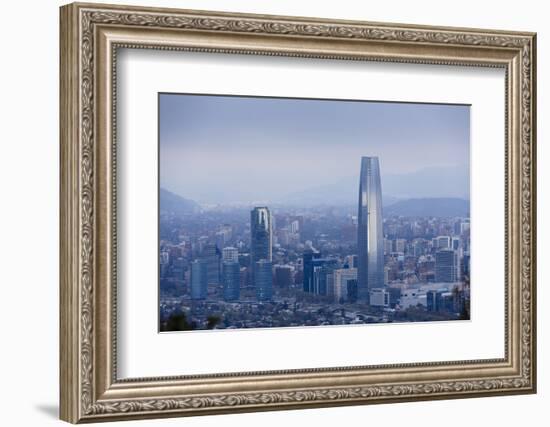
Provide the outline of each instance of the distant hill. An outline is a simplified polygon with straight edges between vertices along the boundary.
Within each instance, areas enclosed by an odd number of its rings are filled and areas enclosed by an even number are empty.
[[[414,198],[452,198],[469,199],[469,188],[470,184],[468,167],[432,167],[419,170],[412,173],[388,175],[382,176],[382,190],[384,194],[390,194],[396,197],[409,199]]]
[[[322,206],[356,206],[358,202],[358,181],[346,179],[330,185],[315,187],[307,190],[291,193],[277,202],[284,205],[292,205],[305,207]],[[400,199],[387,194],[383,194],[383,206],[389,205],[394,203]]]
[[[165,212],[171,212],[179,214],[185,214],[196,213],[200,211],[200,206],[196,202],[182,197],[165,189],[160,188],[160,211]]]
[[[393,216],[407,216],[412,217],[416,216],[423,217],[429,216],[442,217],[469,216],[470,212],[470,204],[468,200],[457,198],[420,198],[412,199],[402,200],[384,208],[383,213],[384,217]]]
[[[412,173],[382,175],[381,182],[384,206],[392,204],[399,200],[433,198],[452,198],[469,199],[469,172],[467,168],[453,167],[427,168]],[[358,176],[350,176],[339,180],[331,184],[324,185],[288,194],[276,201],[283,204],[294,204],[304,206],[331,205],[353,205],[357,204],[359,180]]]

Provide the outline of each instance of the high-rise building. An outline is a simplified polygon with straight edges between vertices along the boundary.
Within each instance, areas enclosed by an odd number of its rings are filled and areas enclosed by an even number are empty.
[[[303,254],[303,291],[319,295],[326,295],[330,293],[334,286],[332,272],[339,267],[337,258],[321,258],[321,253],[314,251],[308,251]]]
[[[406,239],[396,239],[395,242],[395,252],[402,253],[404,253],[406,248],[406,243],[407,243]]]
[[[444,249],[451,248],[451,237],[449,236],[439,236],[435,238],[434,239],[434,246],[438,249]]]
[[[358,287],[358,283],[356,279],[351,279],[347,281],[347,301],[351,303],[353,303],[357,302]]]
[[[435,258],[435,280],[438,282],[456,282],[460,280],[460,269],[458,256],[457,252],[451,249],[444,249],[437,252]]]
[[[386,289],[382,288],[372,288],[369,292],[369,302],[371,306],[385,307],[389,306],[390,302],[390,294]]]
[[[314,264],[313,261],[321,258],[321,254],[318,252],[310,250],[303,254],[303,292],[313,292],[313,268]]]
[[[231,261],[227,261],[222,263],[222,277],[223,289],[224,297],[225,301],[235,301],[239,300],[240,294],[240,267],[238,262]]]
[[[250,269],[249,267],[240,267],[240,287],[243,288],[247,288],[252,287]]]
[[[208,243],[204,245],[202,253],[201,258],[207,265],[207,278],[208,284],[214,284],[216,285],[220,283],[221,276],[220,267],[221,253],[219,249],[216,244],[212,243]]]
[[[348,281],[352,280],[357,281],[357,268],[345,268],[343,269],[335,269],[333,273],[334,275],[334,301],[338,303],[348,301]]]
[[[257,299],[260,301],[269,301],[272,299],[273,289],[273,283],[272,262],[263,259],[255,262],[254,275],[254,281],[256,292]]]
[[[313,273],[313,293],[319,295],[328,295],[334,293],[334,271],[338,266],[337,259],[320,259],[314,264]]]
[[[196,260],[191,263],[191,298],[194,300],[201,300],[207,298],[207,287],[208,283],[207,278],[207,263],[202,260]]]
[[[251,229],[250,260],[250,266],[253,269],[257,262],[261,260],[272,261],[272,217],[268,208],[266,207],[255,207],[251,212],[251,221],[250,225]]]
[[[375,288],[384,288],[384,260],[382,214],[382,197],[379,162],[378,157],[362,157],[361,164],[359,191],[358,218],[358,300],[369,303],[369,290]]]
[[[275,281],[275,286],[278,288],[289,288],[293,282],[293,267],[289,265],[279,265],[275,267],[274,271]]]
[[[225,262],[239,262],[239,258],[238,249],[234,247],[226,247],[222,249],[222,261]]]

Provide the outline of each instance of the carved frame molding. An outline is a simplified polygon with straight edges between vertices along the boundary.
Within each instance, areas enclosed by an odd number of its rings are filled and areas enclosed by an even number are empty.
[[[72,422],[215,413],[476,396],[506,393],[533,393],[536,387],[535,284],[536,187],[535,182],[535,34],[312,19],[84,4],[72,4],[61,8],[61,297],[61,419]],[[393,366],[320,369],[172,378],[116,380],[116,285],[116,256],[116,186],[113,179],[116,169],[115,135],[116,127],[116,50],[121,47],[293,56],[338,59],[505,67],[507,75],[507,170],[506,255],[507,259],[506,356],[503,360],[456,362]],[[211,388],[194,391],[198,383]],[[290,378],[299,386],[284,386]],[[262,381],[274,378],[267,386]]]

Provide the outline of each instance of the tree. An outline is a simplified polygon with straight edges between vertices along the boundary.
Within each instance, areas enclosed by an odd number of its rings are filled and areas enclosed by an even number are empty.
[[[221,321],[221,318],[219,316],[215,315],[211,315],[207,317],[207,329],[214,329],[217,324]]]
[[[195,328],[194,321],[190,324],[187,320],[186,314],[182,312],[176,313],[171,314],[167,321],[161,324],[161,331],[177,331],[192,330]]]

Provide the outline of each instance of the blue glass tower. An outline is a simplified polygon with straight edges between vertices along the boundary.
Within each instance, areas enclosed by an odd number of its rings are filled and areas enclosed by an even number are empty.
[[[310,251],[303,253],[303,291],[308,293],[313,292],[313,279],[314,265],[315,261],[321,258],[321,254],[319,252]]]
[[[265,260],[256,261],[254,271],[254,282],[258,301],[268,301],[272,300],[273,289],[273,285],[272,262]]]
[[[267,207],[255,207],[251,212],[251,221],[250,225],[251,229],[250,260],[250,264],[253,275],[256,263],[261,260],[272,261],[272,220],[270,212]]]
[[[194,300],[201,300],[206,299],[207,295],[208,278],[207,273],[207,263],[202,260],[196,260],[191,263],[191,298]]]
[[[460,280],[460,271],[457,253],[451,249],[444,249],[439,251],[435,255],[435,280],[438,282],[456,282]]]
[[[378,157],[361,157],[358,212],[358,285],[357,289],[359,301],[369,303],[369,289],[384,287],[384,262],[383,239],[382,210],[382,199],[380,170]]]
[[[238,262],[224,262],[222,265],[222,275],[223,289],[224,297],[225,301],[235,301],[239,300],[240,294],[240,266]]]
[[[221,276],[220,271],[221,252],[215,243],[207,243],[204,248],[201,255],[201,260],[205,262],[207,266],[207,282],[210,284],[219,284]]]

